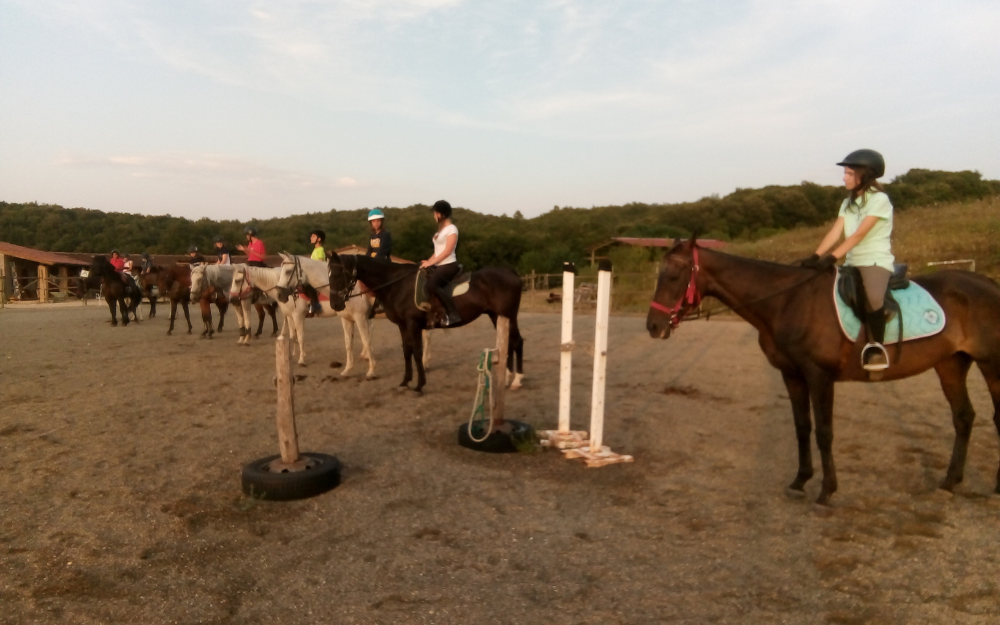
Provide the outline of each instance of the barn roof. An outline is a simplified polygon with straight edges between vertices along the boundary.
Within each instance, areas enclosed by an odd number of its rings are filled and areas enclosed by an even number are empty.
[[[0,242],[0,254],[8,255],[44,265],[59,265],[90,266],[90,261],[85,262],[74,258],[68,255],[54,252],[43,251],[4,242]]]

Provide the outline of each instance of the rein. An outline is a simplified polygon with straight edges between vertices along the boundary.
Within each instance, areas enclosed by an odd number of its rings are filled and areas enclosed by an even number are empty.
[[[357,260],[355,259],[353,263],[345,295],[341,295],[345,302],[350,299],[370,293],[374,293],[378,289],[380,289],[405,279],[416,274],[420,269],[419,265],[416,269],[375,287],[368,287],[366,284],[366,289],[357,293],[351,293],[356,285],[358,280],[357,269]],[[343,272],[346,276],[347,272],[344,264],[342,261],[340,265]]]
[[[698,251],[698,247],[692,247],[692,267],[689,282],[685,293],[671,309],[651,300],[650,307],[670,315],[670,324],[672,329],[676,329],[686,317],[691,308],[700,304],[703,298],[696,285],[697,276],[700,269]],[[812,275],[785,288],[753,300],[736,304],[732,306],[727,306],[706,312],[706,320],[712,315],[734,310],[755,304],[797,288],[821,275],[826,272],[814,272]]]

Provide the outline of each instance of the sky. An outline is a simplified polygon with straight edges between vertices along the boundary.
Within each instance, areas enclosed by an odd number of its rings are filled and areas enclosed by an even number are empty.
[[[994,0],[799,0],[632,0],[311,0],[0,0],[0,201],[47,203],[120,212],[245,220],[342,209],[430,204],[439,199],[483,213],[534,216],[558,206],[589,207],[633,202],[674,203],[770,184],[841,184],[842,170],[834,164],[856,148],[877,149],[887,158],[887,180],[915,168],[976,171],[1000,180],[1000,4]]]

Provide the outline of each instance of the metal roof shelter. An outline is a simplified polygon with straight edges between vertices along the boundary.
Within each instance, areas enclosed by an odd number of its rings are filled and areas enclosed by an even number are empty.
[[[0,309],[11,299],[26,300],[37,300],[41,303],[46,303],[52,299],[64,299],[69,296],[71,280],[78,279],[79,271],[90,265],[89,261],[82,261],[65,254],[43,251],[0,241]]]

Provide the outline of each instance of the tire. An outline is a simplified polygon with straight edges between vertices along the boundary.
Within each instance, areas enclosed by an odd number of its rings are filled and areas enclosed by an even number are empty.
[[[463,423],[458,429],[458,445],[477,451],[489,453],[514,453],[519,451],[518,444],[534,440],[534,429],[529,425],[520,421],[506,420],[512,427],[512,433],[506,433],[494,431],[482,442],[477,442],[470,436],[468,423]],[[480,433],[477,438],[481,437]]]
[[[284,501],[302,499],[318,495],[328,491],[337,486],[340,481],[340,464],[337,458],[326,454],[306,452],[300,455],[314,461],[316,466],[297,472],[270,472],[267,466],[281,455],[274,455],[256,460],[244,466],[241,477],[243,493],[248,496],[271,501]]]

